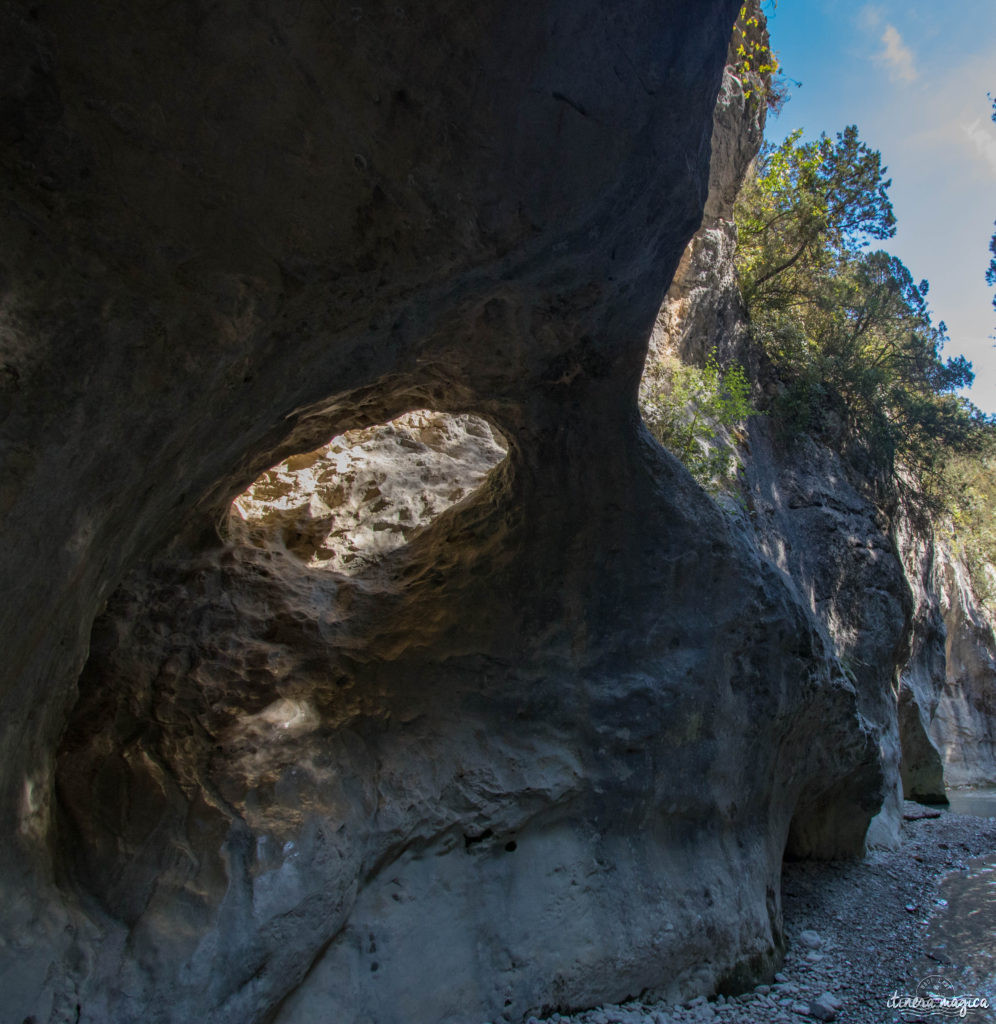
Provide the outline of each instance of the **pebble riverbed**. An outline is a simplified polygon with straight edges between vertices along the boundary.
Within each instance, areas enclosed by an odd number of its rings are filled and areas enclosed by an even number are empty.
[[[871,851],[862,862],[786,863],[783,876],[783,911],[788,950],[782,967],[770,982],[735,996],[701,997],[679,1006],[635,1000],[547,1018],[529,1018],[527,1024],[797,1024],[807,1021],[835,1021],[841,1024],[884,1024],[952,1019],[971,1022],[996,1021],[996,1010],[969,1008],[964,1016],[945,1014],[927,1015],[889,1007],[890,995],[914,995],[923,978],[934,975],[954,978],[958,993],[970,996],[982,993],[984,979],[973,978],[964,965],[951,963],[937,954],[930,936],[930,916],[945,912],[939,883],[950,872],[965,871],[971,859],[996,853],[996,820],[944,812],[937,816],[918,805],[907,802],[902,845],[894,851]]]

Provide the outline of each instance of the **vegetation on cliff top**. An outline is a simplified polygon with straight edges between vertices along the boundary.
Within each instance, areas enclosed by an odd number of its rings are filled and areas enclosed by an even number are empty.
[[[970,570],[978,597],[996,611],[996,421],[959,394],[975,377],[965,356],[943,357],[948,339],[944,322],[935,323],[927,301],[928,282],[916,281],[900,259],[870,246],[895,235],[896,222],[881,156],[849,126],[835,136],[804,142],[801,130],[763,149],[736,202],[737,274],[754,344],[767,358],[765,411],[785,441],[807,433],[836,449],[888,504],[898,496],[949,535]],[[742,422],[756,413],[745,373],[739,365],[719,366],[714,353],[704,367],[685,364],[674,355],[652,363],[641,385],[641,405],[647,426],[709,492],[735,492]],[[779,69],[758,3],[744,4],[733,33],[734,70],[763,124],[763,104],[777,108],[786,97],[773,80]],[[986,281],[996,287],[996,234]]]
[[[776,109],[784,103],[785,93],[776,80],[780,67],[776,54],[771,49],[766,22],[759,4],[744,2],[741,7],[733,32],[732,48],[735,59],[734,70],[742,84],[745,99],[759,103],[763,102],[771,109]]]
[[[927,281],[915,282],[901,260],[883,251],[868,251],[868,242],[893,236],[895,220],[880,155],[864,144],[853,126],[831,137],[803,143],[797,131],[779,145],[766,147],[739,198],[736,213],[739,236],[737,270],[753,336],[772,363],[779,385],[771,411],[788,432],[811,431],[842,450],[861,450],[872,465],[894,479],[912,479],[920,495],[933,498],[950,452],[974,452],[984,447],[993,424],[956,391],[972,382],[971,364],[963,357],[942,358],[947,336],[943,322],[934,325],[926,299]]]
[[[990,451],[980,456],[953,456],[946,471],[946,481],[949,487],[948,498],[950,539],[968,569],[975,593],[992,617],[996,620],[996,444],[992,444]]]
[[[737,272],[753,339],[769,358],[776,384],[769,411],[785,436],[809,432],[848,456],[866,476],[877,477],[937,518],[955,523],[976,582],[984,590],[988,578],[981,565],[996,562],[996,423],[956,393],[973,381],[971,365],[964,357],[942,358],[947,336],[944,322],[934,323],[927,301],[927,281],[916,282],[901,260],[883,251],[869,251],[869,242],[893,236],[895,220],[880,154],[862,142],[853,126],[834,136],[803,143],[800,131],[764,149],[737,202]]]

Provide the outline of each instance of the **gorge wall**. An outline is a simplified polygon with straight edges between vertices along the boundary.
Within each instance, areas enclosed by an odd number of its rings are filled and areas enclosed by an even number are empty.
[[[755,109],[724,59],[738,3],[646,3],[611,12],[596,3],[373,5],[91,5],[85,15],[69,2],[2,8],[6,131],[0,427],[4,524],[0,752],[0,807],[9,839],[0,852],[0,987],[13,1022],[506,1022],[651,991],[676,998],[744,984],[775,969],[782,946],[779,880],[782,855],[859,855],[871,820],[887,842],[898,792],[896,686],[914,607],[880,515],[819,451],[804,473],[752,432],[751,517],[724,512],[643,429],[635,397],[648,343],[674,270],[703,215],[721,217],[760,137]],[[683,265],[730,269],[701,231]],[[688,324],[698,298],[684,270],[676,283]],[[727,279],[721,324],[739,322]]]
[[[996,633],[991,615],[976,593],[972,578],[950,539],[924,527],[920,533],[908,529],[900,535],[910,569],[908,573],[923,627],[914,632],[914,652],[904,672],[900,703],[900,721],[903,726],[904,785],[908,794],[927,799],[943,798],[945,787],[996,785]]]
[[[877,726],[881,767],[886,780],[885,798],[865,838],[872,845],[892,845],[897,841],[902,797],[943,802],[946,786],[987,785],[996,781],[993,713],[996,708],[996,640],[992,618],[974,592],[969,573],[940,525],[896,496],[883,501],[880,481],[866,474],[859,462],[805,435],[786,443],[763,416],[750,420],[737,444],[739,469],[735,502],[720,494],[718,501],[740,524],[753,548],[779,568],[858,694],[862,713]],[[715,109],[710,188],[702,224],[683,255],[656,322],[645,371],[647,392],[658,386],[657,367],[670,357],[701,366],[713,352],[723,364],[739,363],[746,368],[762,407],[778,385],[762,351],[752,340],[736,277],[735,200],[763,140],[766,104],[746,101],[736,67],[730,66]],[[768,40],[763,14],[756,12],[757,22],[736,37],[766,47]],[[835,830],[864,822],[862,815],[847,812]]]
[[[816,791],[812,823],[806,821],[804,799],[794,827],[792,852],[808,853],[815,849],[861,850],[873,814],[868,842],[889,845],[896,841],[901,817],[900,746],[895,706],[899,671],[905,660],[910,636],[910,594],[889,528],[889,518],[867,495],[868,489],[834,452],[806,438],[793,447],[778,443],[766,418],[756,416],[747,424],[740,451],[739,502],[724,502],[727,515],[738,523],[745,543],[778,571],[822,639],[834,667],[852,682],[863,719],[873,724],[886,797],[865,775],[865,765],[836,792]],[[759,391],[775,386],[762,354],[752,342],[736,278],[735,257],[737,234],[733,211],[736,198],[762,143],[767,108],[760,83],[740,82],[733,52],[715,112],[709,197],[701,227],[685,251],[655,324],[645,374],[652,381],[656,362],[669,356],[701,365],[712,351],[724,363],[741,362]],[[755,11],[756,25],[745,29],[759,45],[768,46],[764,14]]]
[[[519,1017],[533,1005],[586,1003],[658,984],[693,991],[776,956],[778,849],[801,786],[862,756],[865,740],[849,689],[827,671],[782,584],[738,549],[722,519],[641,429],[634,398],[650,325],[705,199],[711,117],[736,3],[641,4],[621,12],[590,3],[399,6],[327,4],[6,4],[2,10],[4,124],[2,502],[4,521],[0,751],[2,991],[11,1020],[236,1021],[291,1019],[309,999],[338,1021]],[[366,580],[218,537],[231,500],[267,467],[417,408],[485,417],[505,439],[507,462]],[[810,735],[814,701],[838,725],[824,737]]]

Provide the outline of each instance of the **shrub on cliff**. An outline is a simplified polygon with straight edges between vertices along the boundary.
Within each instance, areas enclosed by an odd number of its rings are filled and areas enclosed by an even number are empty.
[[[760,0],[749,0],[742,4],[733,32],[732,47],[734,58],[733,71],[742,84],[745,99],[749,102],[764,103],[769,109],[776,110],[782,106],[786,98],[785,87],[778,77],[780,70],[778,58],[771,49],[766,20],[762,13]]]
[[[709,356],[704,367],[683,364],[677,357],[667,356],[655,362],[641,382],[640,402],[644,420],[655,437],[682,461],[700,485],[712,492],[731,488],[739,463],[731,435],[748,417],[757,413],[750,400],[750,385],[743,368],[737,364],[722,370],[713,351]]]
[[[950,514],[949,522],[954,546],[968,569],[976,595],[996,620],[996,429],[989,431],[987,449],[978,455],[958,456],[952,459],[945,474],[948,487]]]

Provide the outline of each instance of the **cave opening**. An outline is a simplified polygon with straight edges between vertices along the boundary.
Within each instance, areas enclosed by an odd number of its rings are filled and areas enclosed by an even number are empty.
[[[449,414],[420,408],[376,426],[345,431],[314,451],[293,455],[260,475],[249,487],[234,499],[222,531],[230,543],[283,551],[307,566],[348,575],[361,574],[406,544],[440,514],[475,491],[507,454],[506,440],[486,419],[470,414]]]
[[[382,658],[392,679],[391,661],[404,645],[383,639],[385,624],[397,625],[399,637],[418,632],[370,575],[392,573],[396,555],[447,510],[477,492],[508,453],[504,436],[479,416],[418,409],[379,425],[343,432],[314,451],[295,454],[264,473],[233,501],[221,531],[225,544],[191,552],[175,565],[148,564],[125,577],[93,625],[89,657],[78,682],[78,699],[56,757],[58,812],[68,854],[64,870],[67,882],[131,929],[143,922],[150,948],[177,942],[176,955],[192,955],[193,941],[222,904],[231,872],[243,872],[247,886],[296,859],[310,820],[363,820],[373,768],[364,751],[389,725],[373,694],[382,683],[368,678]],[[239,852],[236,867],[229,846],[242,843],[248,827],[257,838],[255,850]]]

